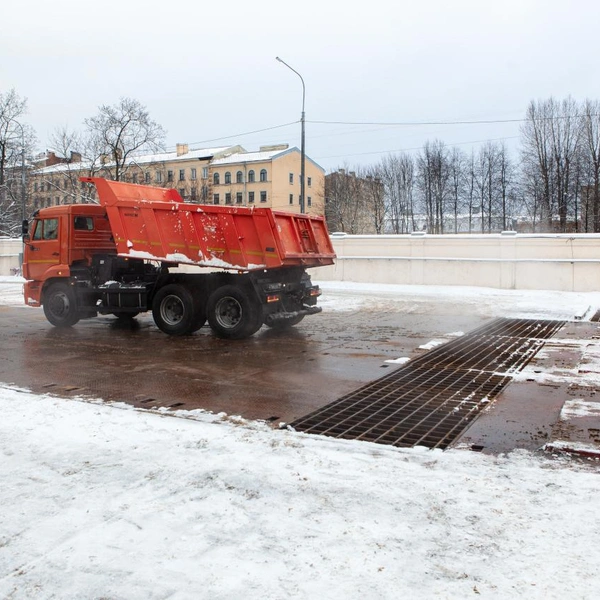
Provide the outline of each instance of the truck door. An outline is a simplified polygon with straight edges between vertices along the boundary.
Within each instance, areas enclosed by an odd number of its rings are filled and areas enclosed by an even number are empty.
[[[37,219],[34,222],[34,229],[28,242],[25,254],[25,262],[27,266],[25,270],[26,278],[34,280],[40,280],[44,279],[44,275],[49,267],[60,264],[60,232],[59,227],[60,221],[58,217]]]

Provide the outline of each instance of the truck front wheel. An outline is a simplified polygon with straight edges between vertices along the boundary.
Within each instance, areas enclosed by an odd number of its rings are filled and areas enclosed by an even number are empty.
[[[169,284],[160,289],[155,295],[152,306],[152,312],[154,320],[158,328],[164,332],[171,335],[185,335],[192,332],[197,324],[196,319],[196,313],[194,300],[192,295],[186,287],[176,284]]]
[[[262,326],[262,311],[258,301],[253,299],[244,290],[231,285],[227,285],[219,288],[208,297],[207,312],[209,324],[214,333],[219,337],[229,339],[241,339],[252,335]]]
[[[56,327],[70,327],[76,324],[79,320],[77,308],[75,292],[72,286],[64,283],[53,283],[44,294],[43,305],[44,314],[49,322]]]

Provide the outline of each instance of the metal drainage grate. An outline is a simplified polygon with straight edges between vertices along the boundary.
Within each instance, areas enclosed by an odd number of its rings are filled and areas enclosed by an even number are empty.
[[[434,349],[381,378],[368,384],[328,405],[289,424],[294,430],[348,439],[356,439],[403,447],[421,445],[430,448],[446,448],[470,423],[485,406],[489,404],[512,379],[512,375],[522,369],[550,337],[563,325],[565,321],[547,321],[501,318]]]

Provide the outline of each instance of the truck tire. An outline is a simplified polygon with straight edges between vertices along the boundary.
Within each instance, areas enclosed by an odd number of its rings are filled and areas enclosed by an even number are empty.
[[[207,322],[206,313],[205,298],[199,299],[201,300],[196,299],[195,304],[195,315],[194,322],[191,329],[190,328],[190,333],[193,333],[199,330]]]
[[[192,295],[186,287],[178,284],[170,284],[159,289],[154,298],[152,306],[152,312],[155,323],[159,329],[170,335],[185,335],[192,332],[196,322],[196,312],[194,300]]]
[[[250,297],[247,292],[240,288],[230,285],[225,285],[213,292],[207,302],[207,312],[209,324],[213,332],[219,337],[227,339],[241,339],[253,335],[262,326],[262,309],[257,300]]]
[[[292,327],[298,324],[303,320],[305,315],[298,315],[290,319],[277,319],[273,320],[269,319],[269,315],[265,320],[265,325],[275,330],[284,330]]]
[[[44,313],[47,319],[52,325],[62,328],[70,327],[76,324],[80,318],[77,309],[76,296],[73,287],[65,283],[53,283],[44,294],[43,303],[43,307]]]

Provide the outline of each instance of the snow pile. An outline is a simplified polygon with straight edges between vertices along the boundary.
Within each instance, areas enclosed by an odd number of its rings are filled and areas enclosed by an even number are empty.
[[[467,314],[495,317],[552,319],[572,320],[577,316],[594,314],[592,307],[598,306],[598,294],[591,292],[566,292],[542,290],[507,290],[481,287],[453,286],[373,284],[332,281],[317,281],[326,294],[318,302],[326,310],[335,310],[339,302],[347,297],[350,310],[375,308],[423,314]]]
[[[197,421],[79,401],[42,396],[3,387],[0,392],[0,597],[16,598],[229,599],[330,598],[348,599],[419,598],[595,598],[599,584],[600,524],[597,508],[600,480],[597,473],[563,460],[552,462],[521,451],[497,458],[460,451],[399,450],[365,443],[311,437],[287,431],[272,431],[265,425],[212,417]]]
[[[23,286],[25,279],[18,276],[0,276],[0,306],[7,306],[24,305]]]

